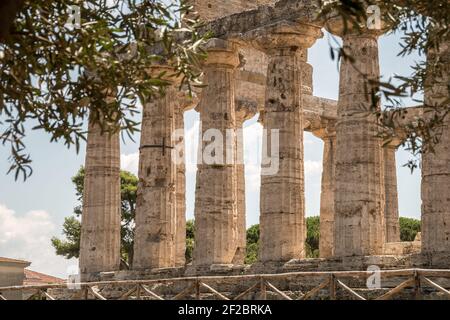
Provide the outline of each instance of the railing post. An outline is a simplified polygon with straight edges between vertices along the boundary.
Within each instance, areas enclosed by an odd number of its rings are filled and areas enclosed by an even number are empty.
[[[420,300],[422,299],[421,290],[421,285],[420,276],[417,270],[415,270],[414,273],[414,299],[416,300]]]
[[[141,285],[139,284],[137,285],[136,294],[136,298],[137,300],[141,300]]]
[[[260,279],[260,292],[261,298],[259,299],[263,300],[267,300],[267,295],[265,279],[262,276]]]
[[[195,288],[196,286],[196,298],[197,300],[201,300],[200,289],[200,282],[198,278],[197,277]]]
[[[85,285],[83,291],[83,298],[84,300],[88,300],[88,287],[89,286]]]
[[[336,300],[336,284],[335,277],[333,273],[331,273],[330,276],[329,284],[330,292],[330,300]]]

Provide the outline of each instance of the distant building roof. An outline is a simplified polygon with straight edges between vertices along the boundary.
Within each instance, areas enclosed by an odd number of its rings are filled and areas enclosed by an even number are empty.
[[[4,257],[0,257],[0,263],[10,263],[21,264],[30,265],[31,263],[27,261],[15,259],[8,258]]]
[[[31,285],[50,284],[54,284],[63,283],[66,281],[65,280],[55,277],[41,273],[26,269],[24,271],[25,274],[24,285]]]

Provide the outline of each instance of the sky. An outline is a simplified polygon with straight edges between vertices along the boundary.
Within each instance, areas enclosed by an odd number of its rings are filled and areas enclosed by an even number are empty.
[[[84,163],[85,152],[83,145],[79,154],[61,144],[49,142],[51,138],[43,132],[33,131],[28,134],[25,141],[32,156],[34,173],[26,182],[15,181],[13,175],[5,175],[9,167],[7,156],[10,149],[0,146],[0,256],[22,259],[32,262],[30,269],[64,278],[73,271],[77,264],[75,259],[68,260],[56,255],[50,241],[53,236],[61,237],[62,225],[65,217],[72,215],[77,200],[71,178]],[[260,153],[262,128],[255,117],[244,124],[244,141],[246,168],[247,227],[257,223],[259,218],[259,202],[260,170],[254,156]],[[323,37],[309,51],[308,62],[314,67],[313,82],[315,96],[338,100],[339,73],[336,62],[331,59],[329,52],[329,34]],[[305,164],[305,194],[306,216],[319,215],[322,165],[323,142],[311,134],[305,132],[304,140]],[[403,166],[411,156],[405,151],[400,149],[397,153],[397,168],[400,215],[420,219],[420,169],[411,174],[410,170]],[[386,78],[395,74],[406,75],[411,73],[410,65],[421,58],[415,55],[398,57],[400,35],[388,35],[379,39],[381,75]],[[193,219],[194,205],[195,175],[196,171],[195,160],[199,120],[199,114],[194,111],[185,112],[185,126],[187,157],[187,219]],[[121,168],[137,174],[138,160],[138,144],[126,139],[121,145]],[[411,100],[405,99],[405,106],[415,105]],[[139,142],[139,133],[134,139]]]

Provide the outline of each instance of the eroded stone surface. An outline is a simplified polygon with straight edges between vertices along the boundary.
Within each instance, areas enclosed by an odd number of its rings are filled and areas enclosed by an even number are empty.
[[[434,146],[434,153],[429,149],[424,152],[422,159],[422,251],[430,253],[443,251],[450,252],[450,115],[447,113],[442,125],[436,132],[440,140],[438,144]],[[450,43],[442,43],[439,52],[436,54],[430,53],[428,57],[429,61],[435,61],[437,55],[443,60],[442,67],[438,70],[433,70],[433,83],[426,86],[425,95],[425,104],[433,106],[438,106],[439,108],[450,107],[449,105],[442,105],[449,99],[450,59]],[[424,145],[427,146],[426,140]]]
[[[223,148],[223,141],[217,141],[222,148],[216,148],[208,155],[212,163],[207,163],[205,157],[198,166],[195,205],[196,232],[195,237],[196,245],[194,251],[194,261],[195,265],[231,264],[236,254],[237,242],[237,193],[235,157],[235,137],[233,136],[228,143],[227,148]],[[206,86],[203,90],[201,99],[198,109],[200,113],[201,127],[200,133],[201,137],[207,137],[203,134],[210,129],[218,130],[224,139],[231,132],[233,133],[236,127],[235,108],[235,72],[239,62],[237,51],[233,44],[222,40],[212,39],[208,46],[208,58],[204,67],[205,75],[204,82]],[[206,152],[208,145],[215,143],[210,136],[209,141],[200,140],[199,149]]]
[[[382,254],[385,232],[384,214],[385,206],[384,169],[383,164],[382,139],[377,137],[378,129],[377,119],[374,112],[380,106],[372,106],[370,95],[370,87],[365,79],[379,79],[378,47],[377,36],[368,34],[350,34],[343,37],[344,46],[355,60],[353,65],[349,60],[343,60],[340,70],[340,79],[338,109],[338,116],[336,128],[336,177],[335,210],[335,256],[369,255]]]
[[[176,224],[175,247],[175,266],[184,266],[186,261],[185,257],[186,245],[186,170],[185,161],[186,159],[184,150],[182,150],[182,155],[183,161],[176,164],[176,185],[175,189],[176,193]],[[175,130],[184,130],[184,108],[178,107],[175,111]],[[179,137],[175,143],[184,144],[184,135]]]
[[[86,152],[82,219],[79,266],[81,274],[104,271],[112,271],[119,270],[120,264],[120,239],[121,213],[120,170],[120,152],[119,133],[110,134],[104,133],[99,125],[95,125],[90,120],[89,125]]]
[[[384,168],[385,190],[385,219],[386,229],[385,234],[386,238],[385,242],[400,242],[400,236],[399,214],[398,203],[397,178],[396,155],[396,151],[399,144],[395,142],[390,143],[383,148]]]
[[[244,148],[243,123],[254,116],[257,111],[257,106],[253,104],[237,100],[235,109],[236,127],[236,174],[236,189],[237,205],[236,242],[236,254],[232,263],[239,264],[243,264],[246,256],[246,216],[245,175],[244,152]]]
[[[270,28],[266,30],[258,30],[253,34],[256,45],[263,49],[269,57],[269,62],[267,74],[265,105],[262,122],[267,133],[267,141],[271,143],[272,130],[279,130],[279,167],[277,173],[261,176],[260,249],[259,260],[263,262],[270,261],[287,261],[294,258],[301,258],[305,256],[305,246],[306,230],[304,211],[304,178],[303,155],[303,105],[301,99],[302,67],[306,61],[306,51],[320,35],[320,30],[311,26],[291,25],[285,24],[278,28]],[[274,147],[270,145],[269,150]]]
[[[324,144],[323,159],[323,166],[321,187],[320,210],[320,233],[319,250],[321,258],[328,258],[333,256],[334,252],[334,242],[335,230],[334,226],[335,212],[334,202],[335,196],[335,181],[336,177],[335,173],[336,157],[336,142],[335,121],[327,122],[327,127],[314,133],[317,137],[321,138]]]
[[[175,127],[175,111],[178,107],[176,98],[177,90],[173,84],[166,89],[166,94],[162,97],[149,102],[143,108],[139,165],[139,180],[135,223],[136,221],[133,269],[142,269],[162,268],[175,266],[176,247],[177,211],[176,187],[177,167],[175,162],[171,159],[172,138]]]

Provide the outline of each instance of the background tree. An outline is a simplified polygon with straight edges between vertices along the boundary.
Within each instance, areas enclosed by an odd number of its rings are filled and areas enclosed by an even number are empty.
[[[81,224],[75,215],[74,216],[66,217],[63,224],[63,228],[62,232],[65,238],[64,241],[54,236],[51,240],[53,246],[56,250],[56,254],[64,257],[68,259],[75,258],[79,258],[80,248],[80,244]]]
[[[257,261],[258,258],[259,244],[260,233],[259,224],[258,224],[251,226],[247,231],[246,235],[247,239],[246,255],[245,262],[247,264],[251,264]]]
[[[306,217],[307,231],[307,237],[305,245],[306,253],[307,258],[314,258],[319,257],[319,219],[318,215],[313,217]],[[247,253],[245,261],[246,264],[251,264],[257,261],[258,257],[260,235],[259,224],[257,224],[250,227],[247,231]]]
[[[319,252],[320,230],[320,217],[318,216],[306,217],[307,231],[307,236],[305,245],[307,258],[319,258]]]
[[[421,221],[416,219],[403,217],[400,217],[400,237],[401,241],[414,241],[415,237],[416,237],[417,233],[421,231]]]
[[[121,129],[130,135],[138,129],[138,124],[134,119],[139,103],[144,103],[164,91],[169,74],[150,74],[151,67],[159,63],[169,64],[174,68],[173,76],[180,76],[187,88],[196,83],[200,74],[195,67],[205,55],[201,49],[204,38],[197,33],[198,22],[184,17],[191,9],[184,1],[144,0],[63,0],[56,1],[35,0],[15,1],[2,1],[1,24],[0,57],[0,143],[9,148],[10,172],[14,172],[16,179],[21,175],[25,179],[32,173],[31,158],[26,149],[24,140],[29,130],[43,130],[50,134],[50,141],[63,141],[68,147],[73,146],[78,150],[81,141],[85,139],[87,114],[107,132],[116,132]],[[70,19],[74,11],[72,6],[79,6],[81,22],[78,26],[76,20]],[[113,95],[116,99],[106,101],[105,95]]]
[[[186,263],[188,263],[192,262],[193,256],[193,252],[195,244],[195,225],[194,220],[188,220],[186,223],[186,254],[185,252]]]
[[[14,20],[18,11],[19,11],[23,4],[24,0],[2,0],[0,3],[0,42],[6,39],[10,32],[10,27]]]
[[[138,180],[136,176],[129,172],[125,171],[120,171],[121,187],[121,245],[122,267],[126,268],[132,263],[133,257],[134,233],[134,225],[136,202]],[[81,228],[80,218],[82,214],[82,208],[84,185],[84,178],[85,172],[83,166],[72,179],[74,185],[76,190],[76,194],[80,204],[74,208],[74,215],[65,218],[62,232],[65,238],[63,240],[56,237],[51,238],[52,244],[56,250],[56,254],[66,257],[67,259],[79,257]]]

